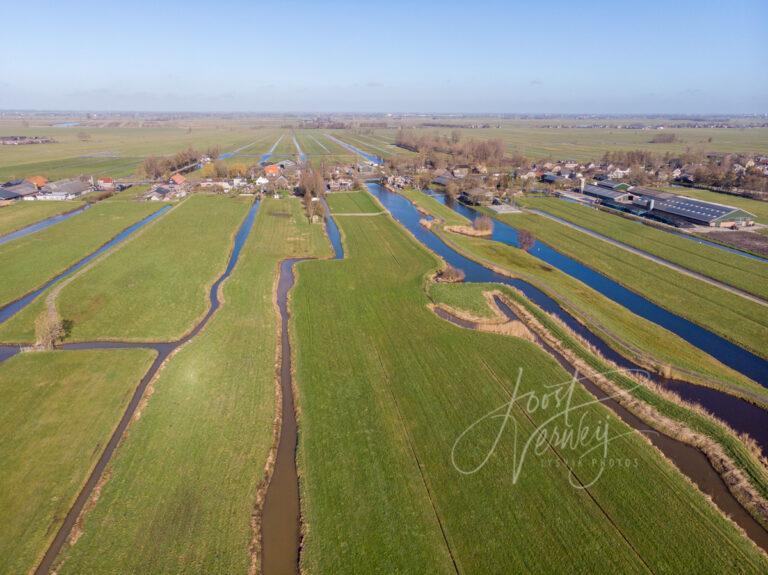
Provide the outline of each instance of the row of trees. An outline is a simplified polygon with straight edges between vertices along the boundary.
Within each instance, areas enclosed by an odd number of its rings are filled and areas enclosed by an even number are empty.
[[[212,147],[203,152],[198,151],[191,148],[181,151],[171,156],[150,156],[145,159],[142,168],[145,176],[152,179],[156,179],[167,176],[181,169],[199,162],[204,155],[213,158],[219,157],[219,147]]]
[[[481,163],[500,164],[504,156],[505,146],[502,140],[498,139],[477,140],[473,139],[462,140],[460,131],[454,130],[448,137],[437,133],[418,133],[412,130],[400,130],[396,138],[396,145],[421,154],[427,154],[436,152],[449,155],[455,163]]]

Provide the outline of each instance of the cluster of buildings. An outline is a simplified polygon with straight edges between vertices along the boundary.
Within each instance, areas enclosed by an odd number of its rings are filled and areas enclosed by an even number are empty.
[[[583,179],[578,190],[558,192],[561,197],[581,203],[606,206],[617,210],[679,227],[691,227],[696,226],[730,228],[738,228],[755,225],[755,216],[747,211],[731,206],[710,202],[637,186],[630,186],[625,183],[607,179],[588,184]]]
[[[51,138],[46,136],[17,136],[12,135],[8,136],[0,136],[0,145],[21,145],[40,144],[53,143],[56,141]]]
[[[97,189],[102,190],[115,190],[114,181],[109,178],[105,178],[94,183],[92,179],[66,179],[50,182],[42,176],[34,176],[23,180],[12,180],[0,185],[0,202],[6,203],[21,200],[58,201],[75,199]]]

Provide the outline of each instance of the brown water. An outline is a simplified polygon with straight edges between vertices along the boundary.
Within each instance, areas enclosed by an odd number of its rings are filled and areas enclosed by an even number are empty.
[[[297,425],[293,394],[291,364],[291,350],[289,332],[289,322],[288,295],[294,283],[293,265],[303,259],[288,259],[281,263],[278,283],[277,298],[281,324],[280,344],[281,348],[280,383],[282,398],[282,414],[279,439],[274,468],[265,498],[261,521],[262,572],[268,575],[294,574],[299,573],[300,521],[299,485],[296,465]]]
[[[698,486],[701,491],[710,497],[718,508],[744,530],[748,537],[768,553],[768,533],[737,500],[704,454],[697,449],[657,431],[648,429],[648,425],[609,396],[599,387],[588,379],[579,379],[585,388],[618,416],[627,425],[646,436],[679,470]],[[538,337],[535,341],[569,373],[575,373],[575,368],[562,355]],[[438,315],[457,326],[474,329],[476,324],[463,320],[444,310],[439,310]],[[519,319],[511,308],[505,304],[503,300],[495,297],[495,302],[505,315],[512,320]]]

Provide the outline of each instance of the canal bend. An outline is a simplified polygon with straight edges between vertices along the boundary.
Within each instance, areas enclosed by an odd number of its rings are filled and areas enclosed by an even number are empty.
[[[191,331],[179,340],[159,343],[153,342],[135,342],[103,341],[68,343],[61,345],[59,349],[72,350],[145,348],[155,350],[158,354],[149,369],[142,377],[107,444],[77,497],[67,513],[60,527],[35,571],[35,575],[44,575],[51,571],[58,556],[83,510],[101,479],[107,466],[126,431],[135,412],[148,386],[169,357],[182,346],[199,334],[220,307],[220,287],[231,274],[238,260],[244,245],[250,233],[261,202],[256,199],[250,208],[236,235],[226,268],[210,288],[209,296],[210,304],[207,312]],[[0,350],[0,361],[6,359],[19,351],[18,346],[2,346]],[[157,216],[161,212],[156,212],[153,216]]]

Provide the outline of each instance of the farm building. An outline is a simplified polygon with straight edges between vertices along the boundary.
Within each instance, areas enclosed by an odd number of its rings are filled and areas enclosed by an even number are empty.
[[[26,179],[26,181],[31,183],[35,185],[39,189],[40,189],[49,182],[45,177],[37,175],[39,176],[33,176]]]
[[[179,174],[174,174],[169,180],[169,184],[176,185],[180,186],[186,183],[186,179],[183,175]]]
[[[92,190],[91,186],[88,182],[84,182],[79,180],[60,180],[60,181],[48,183],[41,189],[37,199],[56,201],[74,199]]]
[[[670,193],[638,187],[625,188],[626,184],[617,184],[606,179],[597,185],[586,184],[582,187],[584,195],[595,198],[603,205],[680,227],[686,227],[694,225],[710,227],[740,227],[754,225],[755,216],[749,212],[730,206],[699,200]]]
[[[0,189],[4,190],[7,194],[9,192],[17,195],[22,199],[34,199],[38,192],[38,188],[33,183],[22,180],[16,180],[5,183]]]
[[[264,170],[265,175],[269,178],[274,177],[278,177],[281,173],[281,167],[277,164],[273,164],[265,167]]]
[[[108,177],[102,177],[97,180],[97,187],[101,190],[106,191],[115,190],[115,183],[113,179]]]
[[[10,202],[16,200],[21,199],[21,196],[17,193],[2,187],[0,187],[0,202]]]
[[[754,225],[755,216],[749,212],[730,206],[712,203],[681,196],[674,196],[668,199],[648,198],[649,215],[671,224],[679,225],[685,222],[696,225],[711,227],[740,227]]]

